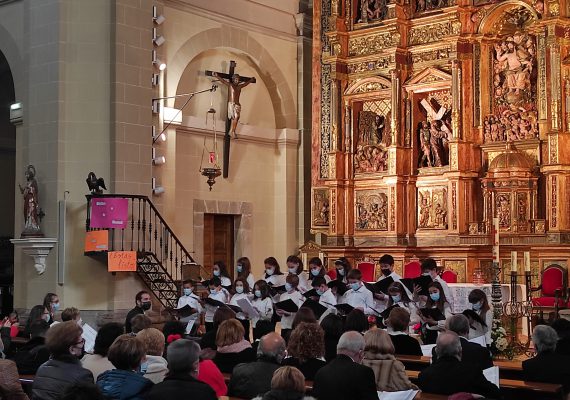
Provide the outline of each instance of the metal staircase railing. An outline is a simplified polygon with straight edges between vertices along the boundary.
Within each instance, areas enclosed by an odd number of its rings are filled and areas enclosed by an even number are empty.
[[[176,307],[182,279],[182,266],[189,265],[195,265],[201,269],[147,196],[124,194],[86,194],[87,203],[86,231],[99,230],[91,227],[91,199],[118,198],[128,199],[128,212],[129,220],[126,228],[109,228],[109,240],[108,251],[137,251],[137,272],[145,284],[160,302],[165,309],[170,310]],[[97,255],[92,252],[88,255]]]

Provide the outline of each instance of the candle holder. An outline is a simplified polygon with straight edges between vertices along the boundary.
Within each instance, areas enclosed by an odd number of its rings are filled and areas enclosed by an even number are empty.
[[[526,271],[524,275],[525,279],[525,284],[527,288],[527,299],[518,301],[517,294],[517,283],[518,275],[516,271],[511,271],[510,278],[510,301],[506,302],[503,307],[503,313],[505,317],[509,319],[509,326],[510,330],[509,339],[509,346],[513,355],[519,355],[523,354],[530,355],[530,319],[532,315],[532,303],[528,296],[530,284],[531,276],[530,272]],[[526,318],[527,329],[529,334],[525,343],[521,342],[517,334],[517,327],[518,321],[522,318]]]

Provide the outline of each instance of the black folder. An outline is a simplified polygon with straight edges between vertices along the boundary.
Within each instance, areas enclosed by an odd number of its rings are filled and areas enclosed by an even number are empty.
[[[298,310],[298,306],[290,299],[286,299],[288,300],[281,301],[274,304],[274,307],[281,310],[292,313],[296,313]]]
[[[229,308],[237,314],[238,313],[242,312],[242,310],[239,306],[230,304],[224,304],[224,306]]]
[[[409,291],[413,293],[415,284],[420,287],[420,292],[417,294],[424,296],[429,296],[429,292],[428,289],[430,285],[433,281],[430,275],[424,275],[414,278],[406,278],[399,280]]]
[[[344,315],[347,315],[355,308],[350,305],[345,303],[341,303],[343,304],[339,304],[335,305],[335,307],[340,313]]]
[[[316,318],[318,319],[327,311],[327,307],[324,306],[318,302],[311,299],[307,299],[302,305],[301,307],[306,307],[311,309],[315,315]]]
[[[317,292],[316,289],[311,289],[304,293],[303,292],[303,296],[307,298],[316,297],[320,297]]]
[[[204,302],[209,305],[211,306],[218,307],[222,307],[226,306],[226,304],[222,302],[208,297],[209,298],[204,299]]]
[[[173,311],[181,318],[185,318],[190,316],[196,313],[197,311],[198,310],[188,305],[183,306],[185,307],[174,309]]]
[[[283,285],[281,286],[269,286],[269,292],[272,297],[282,293],[285,293],[286,291],[285,286]]]
[[[379,293],[388,294],[388,289],[390,285],[394,282],[393,278],[389,276],[381,280],[380,280],[373,284],[376,290],[372,293]]]
[[[381,318],[385,320],[389,317],[390,312],[395,308],[399,308],[399,305],[397,304],[393,304],[393,305],[387,308],[382,312],[380,314]]]
[[[446,319],[442,312],[437,308],[423,308],[419,310],[421,314],[425,317],[430,317],[437,321],[445,320]]]

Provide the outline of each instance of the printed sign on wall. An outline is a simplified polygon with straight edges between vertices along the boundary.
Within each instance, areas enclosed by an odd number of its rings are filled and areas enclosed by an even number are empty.
[[[91,201],[91,209],[90,228],[117,229],[125,229],[128,221],[128,199],[124,198],[93,198]]]
[[[87,252],[108,251],[108,230],[99,230],[95,231],[86,231],[84,251]]]
[[[108,271],[111,272],[125,271],[136,272],[137,268],[137,260],[136,251],[114,251],[108,253]]]

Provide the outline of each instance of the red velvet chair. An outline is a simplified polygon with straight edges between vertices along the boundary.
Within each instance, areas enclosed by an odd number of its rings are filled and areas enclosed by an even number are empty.
[[[557,264],[553,264],[545,268],[542,274],[541,285],[537,288],[531,289],[531,291],[541,291],[540,297],[534,298],[532,300],[532,304],[542,312],[541,308],[553,308],[556,315],[558,314],[558,309],[564,307],[565,300],[564,298],[566,293],[567,273],[566,269]]]
[[[420,276],[421,274],[421,266],[420,262],[416,261],[412,261],[404,266],[403,270],[404,274],[404,278],[415,278]]]
[[[375,264],[371,262],[361,262],[357,264],[356,268],[362,272],[362,280],[366,282],[374,282],[375,280]]]
[[[445,270],[442,274],[441,276],[444,281],[449,284],[450,283],[457,283],[457,274],[453,271],[449,270]]]

